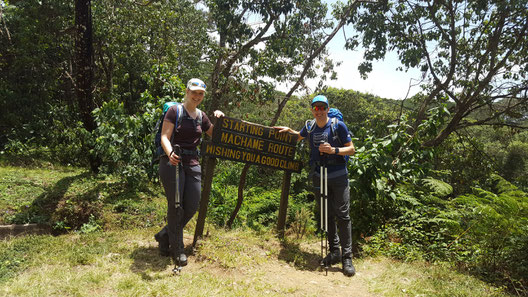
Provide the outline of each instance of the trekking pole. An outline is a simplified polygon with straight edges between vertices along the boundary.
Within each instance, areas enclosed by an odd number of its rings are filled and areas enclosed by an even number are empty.
[[[179,164],[175,166],[175,198],[174,196],[175,208],[178,209],[181,205],[179,191],[179,171],[180,163],[177,163]],[[173,151],[176,155],[180,156],[180,148],[177,144],[173,146]]]
[[[180,228],[179,223],[183,214],[183,209],[181,206],[181,200],[179,190],[179,172],[181,159],[180,152],[180,148],[177,144],[173,146],[173,153],[180,157],[180,162],[175,167],[175,187],[174,202],[174,206],[176,209],[176,223],[177,221],[176,227],[177,231]],[[176,255],[177,250],[177,246],[172,247],[173,253],[173,257],[175,261],[175,267],[173,270],[174,273],[179,274],[182,269],[181,263],[179,261],[179,257],[180,256]]]
[[[320,165],[320,218],[321,238],[321,257],[322,261],[321,262],[321,266],[325,266],[324,261],[324,245],[323,240],[324,242],[324,201],[323,180],[323,167],[321,163]]]
[[[324,173],[324,184],[325,188],[324,199],[325,205],[324,209],[325,225],[325,254],[328,254],[328,175],[326,163],[326,159],[327,158],[323,157]],[[326,271],[326,275],[328,275],[328,265],[325,266]]]
[[[324,153],[322,157],[322,162],[320,168],[320,184],[321,202],[321,228],[323,232],[321,239],[321,252],[323,261],[322,262],[322,267],[323,265],[328,276],[328,264],[324,262],[324,258],[325,254],[328,254],[328,188],[327,183],[328,183],[326,162]]]

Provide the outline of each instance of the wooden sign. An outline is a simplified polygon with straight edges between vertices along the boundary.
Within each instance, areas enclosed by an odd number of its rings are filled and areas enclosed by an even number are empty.
[[[277,129],[227,117],[222,117],[217,120],[213,135],[212,142],[203,142],[201,152],[203,154],[231,160],[265,166],[277,169],[300,173],[302,166],[302,162],[294,160],[297,140],[297,135],[290,133],[279,133]]]

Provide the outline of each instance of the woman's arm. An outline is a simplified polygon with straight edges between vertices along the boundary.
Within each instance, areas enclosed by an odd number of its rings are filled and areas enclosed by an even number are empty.
[[[176,155],[175,153],[171,154],[173,149],[170,140],[172,134],[174,129],[174,124],[168,121],[163,121],[161,136],[161,144],[164,151],[167,156],[169,156],[169,160],[171,164],[176,165],[177,165],[180,160],[180,156]]]
[[[213,115],[218,118],[223,117],[225,116],[223,112],[219,110],[215,110],[217,111],[214,111]],[[214,124],[213,126],[212,122],[210,128],[205,133],[211,137],[212,137],[214,128]]]

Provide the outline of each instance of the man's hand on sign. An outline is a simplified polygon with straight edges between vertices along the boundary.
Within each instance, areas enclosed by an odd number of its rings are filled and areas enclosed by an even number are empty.
[[[292,132],[294,131],[290,128],[285,126],[275,126],[272,128],[277,129],[278,129],[280,133],[287,132]]]

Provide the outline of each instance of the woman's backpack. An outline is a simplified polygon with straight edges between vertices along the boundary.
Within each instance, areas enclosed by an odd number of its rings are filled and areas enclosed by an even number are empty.
[[[152,164],[158,161],[161,156],[165,154],[165,153],[161,145],[161,134],[164,118],[169,108],[174,105],[177,105],[176,119],[175,128],[171,137],[171,143],[175,130],[180,124],[183,118],[182,116],[183,112],[183,104],[176,102],[166,102],[163,106],[162,114],[156,124],[154,131],[156,131],[154,142],[155,147],[154,154],[152,161]],[[201,126],[202,122],[202,111],[197,108],[197,124]]]

